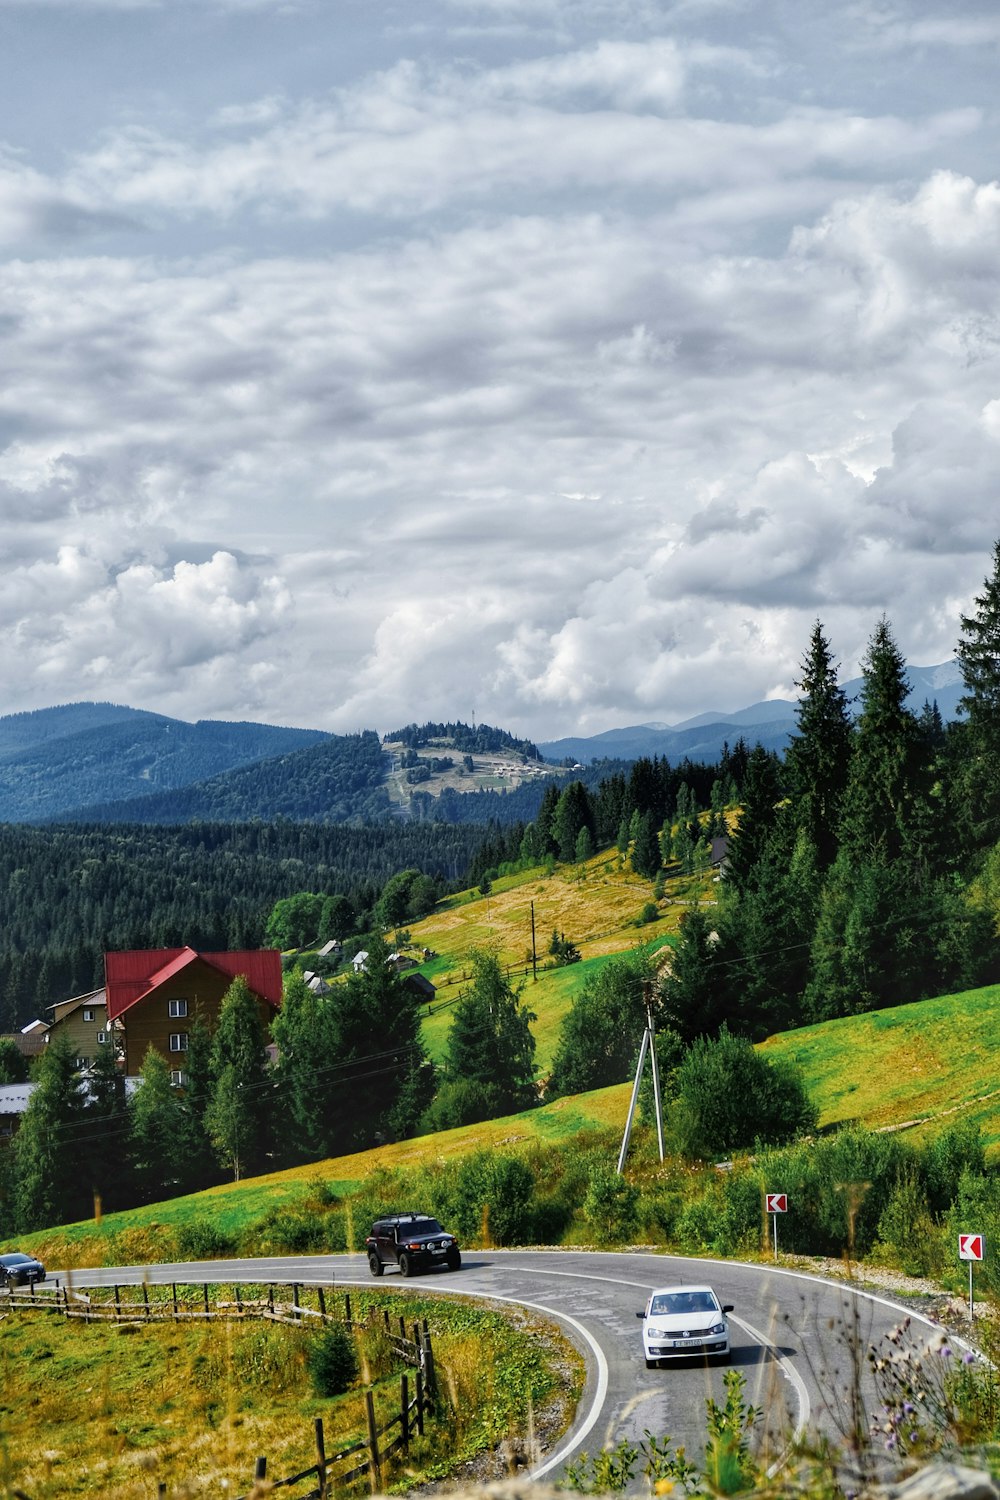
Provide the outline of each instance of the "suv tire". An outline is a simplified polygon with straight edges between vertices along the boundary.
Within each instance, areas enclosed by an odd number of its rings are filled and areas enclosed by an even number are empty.
[[[384,1265],[376,1251],[371,1251],[368,1257],[371,1274],[376,1277],[382,1276],[384,1271]]]
[[[456,1249],[449,1253],[447,1260],[448,1268],[452,1271],[456,1271],[460,1269],[461,1265],[461,1256],[458,1250]]]
[[[400,1275],[405,1278],[411,1276],[413,1267],[410,1256],[406,1251],[400,1253],[398,1262]]]

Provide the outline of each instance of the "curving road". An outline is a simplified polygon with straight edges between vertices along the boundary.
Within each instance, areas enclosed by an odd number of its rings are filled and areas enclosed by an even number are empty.
[[[587,1382],[574,1424],[554,1452],[541,1459],[531,1477],[555,1477],[572,1456],[626,1439],[637,1442],[647,1430],[700,1454],[704,1442],[706,1394],[723,1399],[723,1370],[690,1360],[647,1371],[642,1357],[640,1324],[635,1315],[653,1287],[676,1282],[710,1282],[723,1302],[731,1303],[732,1365],[745,1374],[748,1400],[766,1411],[771,1451],[776,1458],[790,1431],[808,1425],[841,1435],[850,1419],[852,1347],[863,1352],[907,1316],[931,1330],[934,1325],[888,1300],[832,1282],[768,1266],[679,1258],[659,1254],[555,1250],[465,1251],[460,1273],[434,1272],[406,1282],[390,1270],[380,1282],[372,1281],[364,1255],[287,1256],[256,1260],[226,1260],[49,1273],[72,1280],[73,1286],[211,1281],[320,1284],[342,1288],[357,1286],[486,1297],[533,1308],[555,1319],[586,1356]]]

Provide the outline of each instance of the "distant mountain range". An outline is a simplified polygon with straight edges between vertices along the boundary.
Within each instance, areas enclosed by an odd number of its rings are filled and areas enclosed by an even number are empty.
[[[571,736],[537,745],[544,759],[557,764],[568,758],[583,765],[602,758],[629,760],[657,756],[676,762],[685,758],[710,763],[718,760],[726,743],[731,746],[742,736],[750,746],[759,743],[769,750],[783,751],[796,728],[796,700],[773,699],[727,713],[710,711],[674,724],[655,722],[609,730],[591,737]],[[926,702],[935,703],[945,721],[958,717],[958,701],[965,689],[957,662],[953,660],[936,666],[906,668],[911,685],[908,705],[918,712]],[[859,677],[842,684],[848,698],[857,704],[864,681]]]
[[[331,737],[319,731],[277,727],[263,724],[202,721],[192,724],[157,714],[108,703],[77,703],[0,718],[0,820],[8,822],[40,822],[100,804],[168,793],[237,769],[320,744]]]
[[[341,823],[389,816],[393,811],[386,784],[391,761],[374,730],[344,737],[308,729],[206,720],[194,724],[121,705],[86,702],[0,717],[0,823],[62,822],[176,824],[203,822],[287,821]],[[685,758],[712,763],[740,738],[781,752],[795,729],[795,701],[770,700],[728,713],[706,712],[677,724],[651,723],[538,744],[541,755],[555,766],[567,760],[586,766],[596,760],[628,761],[654,754],[675,763]],[[457,792],[432,815],[452,821],[533,818],[543,787],[538,783],[506,792]],[[934,701],[946,720],[955,718],[963,687],[956,662],[909,670],[912,708]],[[860,678],[843,685],[849,697],[856,698],[863,683]]]

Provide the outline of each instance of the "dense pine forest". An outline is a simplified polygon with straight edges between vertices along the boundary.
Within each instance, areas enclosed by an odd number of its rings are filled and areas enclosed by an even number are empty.
[[[277,900],[304,889],[347,897],[354,920],[364,926],[387,880],[399,869],[415,865],[447,886],[461,882],[484,835],[484,829],[383,822],[352,828],[280,823],[154,828],[130,825],[35,828],[0,824],[0,1031],[10,1031],[58,1000],[101,984],[105,950],[186,944],[211,950],[261,945],[268,917]]]

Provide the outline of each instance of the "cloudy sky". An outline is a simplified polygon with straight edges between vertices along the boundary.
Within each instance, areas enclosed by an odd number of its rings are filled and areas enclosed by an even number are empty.
[[[1000,165],[997,89],[1000,11],[982,0],[0,0],[0,714],[80,699],[107,699],[183,717],[251,718],[341,731],[471,715],[541,739],[790,696],[813,621],[820,617],[850,677],[882,612],[913,664],[948,660],[1000,532]]]

